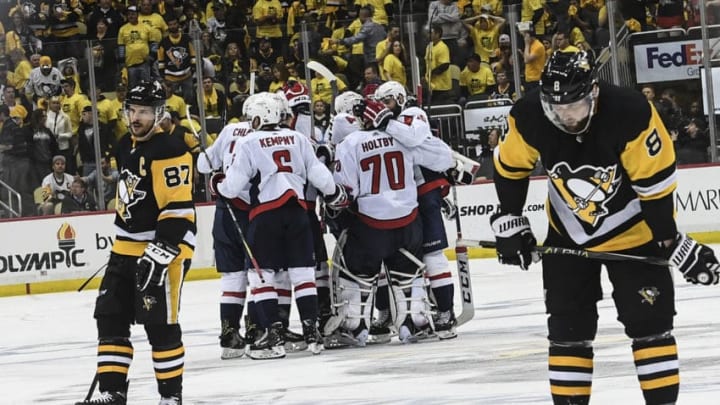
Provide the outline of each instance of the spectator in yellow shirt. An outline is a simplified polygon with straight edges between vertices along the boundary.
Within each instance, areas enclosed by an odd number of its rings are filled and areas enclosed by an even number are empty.
[[[407,75],[405,67],[408,61],[403,44],[399,40],[395,40],[390,47],[391,51],[383,60],[382,69],[385,73],[385,79],[388,81],[397,81],[407,88]]]
[[[441,40],[442,36],[442,28],[436,24],[431,27],[431,41],[426,50],[425,60],[426,64],[426,79],[431,97],[431,102],[435,104],[441,104],[451,101],[452,79],[449,69],[450,65],[450,53],[447,45]]]
[[[525,90],[529,90],[538,86],[545,63],[546,59],[546,55],[545,48],[540,40],[536,38],[534,31],[531,26],[529,30],[522,32],[525,44],[523,54],[523,58],[525,65]]]
[[[281,4],[278,0],[257,0],[252,9],[252,15],[253,19],[257,25],[256,38],[261,38],[265,37],[269,38],[273,49],[282,49],[282,32],[280,24],[283,22],[284,10]]]
[[[556,33],[553,39],[554,45],[555,50],[562,52],[569,53],[575,53],[579,52],[579,48],[576,47],[570,44],[569,39],[569,34],[566,30],[561,30]]]
[[[460,86],[462,97],[468,101],[475,100],[483,100],[488,98],[489,90],[495,83],[495,79],[492,71],[488,65],[481,62],[480,55],[473,54],[468,57],[465,68],[460,75]]]
[[[317,72],[315,72],[315,77],[311,79],[312,97],[312,102],[322,101],[329,105],[333,102],[332,95],[332,88],[329,80],[321,75]],[[337,79],[338,94],[348,88],[342,80]]]
[[[127,23],[121,27],[118,36],[118,48],[119,62],[127,67],[128,81],[128,86],[131,87],[136,83],[142,81],[150,81],[151,55],[156,55],[157,51],[157,46],[160,40],[159,31],[139,22],[138,13],[136,6],[130,6],[127,10]]]

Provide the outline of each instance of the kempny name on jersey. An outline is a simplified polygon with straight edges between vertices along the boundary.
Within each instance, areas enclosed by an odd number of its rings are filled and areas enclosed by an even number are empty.
[[[295,140],[294,135],[284,135],[280,136],[275,136],[264,138],[259,138],[260,146],[264,148],[286,145],[291,145],[295,144]]]
[[[361,144],[362,151],[365,152],[384,147],[389,147],[394,146],[394,138],[390,137],[384,137],[380,138],[372,139],[368,141]]]

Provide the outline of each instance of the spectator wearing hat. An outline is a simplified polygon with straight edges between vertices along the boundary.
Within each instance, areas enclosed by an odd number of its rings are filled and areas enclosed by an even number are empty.
[[[118,33],[123,20],[122,16],[120,14],[112,5],[112,0],[98,0],[97,4],[87,18],[87,36],[90,38],[96,38],[97,30],[97,23],[102,20],[106,23],[106,34],[108,38],[117,38]]]
[[[128,86],[132,87],[137,83],[141,81],[150,81],[151,77],[151,55],[155,56],[157,53],[157,46],[161,39],[160,31],[140,22],[138,18],[138,11],[136,6],[129,6],[127,9],[127,23],[120,28],[118,35],[118,61],[120,65],[127,68],[128,82]]]
[[[67,114],[70,119],[72,130],[73,133],[77,133],[81,117],[82,108],[88,103],[86,96],[76,91],[76,83],[74,79],[70,78],[61,79],[62,92],[60,100],[61,102],[62,110]]]
[[[0,179],[21,195],[22,205],[23,216],[34,215],[33,191],[35,182],[30,157],[30,147],[32,140],[31,133],[22,127],[23,118],[17,108],[10,109],[8,105],[0,105],[0,122],[2,122],[2,130],[0,130],[0,172]]]
[[[53,215],[55,204],[61,203],[70,193],[71,186],[74,179],[72,175],[66,173],[66,158],[61,155],[53,156],[52,163],[52,172],[46,176],[41,183],[43,190],[43,202],[37,207],[40,215]]]
[[[480,56],[482,62],[489,63],[491,58],[495,55],[499,45],[498,40],[503,29],[506,23],[506,19],[504,18],[488,14],[483,14],[463,20],[463,22],[474,45],[474,53]]]
[[[208,16],[206,23],[206,30],[212,35],[215,42],[221,49],[225,49],[227,45],[229,38],[227,15],[227,5],[222,1],[217,0],[213,2],[211,9],[213,13],[212,16]]]
[[[460,86],[462,99],[469,101],[478,100],[484,100],[488,98],[491,86],[495,85],[495,79],[492,71],[487,63],[481,63],[481,58],[478,54],[473,54],[466,60],[466,66],[460,74]]]
[[[93,63],[93,69],[95,73],[96,86],[104,91],[110,91],[113,87],[118,74],[116,59],[117,43],[117,34],[113,35],[110,34],[110,22],[105,19],[95,19],[95,28],[92,35],[88,33],[87,38],[92,41]]]
[[[95,142],[98,141],[99,145],[100,156],[110,155],[112,140],[109,131],[103,130],[103,126],[101,123],[99,134],[96,134],[93,124],[93,106],[88,102],[82,109],[82,116],[77,133],[78,147],[78,153],[82,167],[81,168],[80,174],[86,176],[97,168],[97,162],[95,156]]]
[[[61,90],[61,83],[62,75],[59,69],[53,67],[51,58],[48,56],[40,56],[40,66],[32,69],[29,80],[25,88],[25,93],[32,95],[32,98],[36,105],[45,108],[45,104],[48,98],[59,95]]]
[[[279,0],[257,0],[254,4],[252,10],[252,17],[257,26],[256,33],[256,38],[268,38],[271,43],[272,48],[278,50],[283,49],[281,24],[283,23],[284,10]]]
[[[176,88],[179,87],[184,95],[189,95],[193,94],[193,85],[192,78],[195,68],[195,60],[196,56],[195,49],[189,36],[183,33],[180,29],[178,19],[173,14],[169,14],[166,18],[168,35],[160,41],[157,54],[158,67],[161,78],[165,81],[174,83]]]

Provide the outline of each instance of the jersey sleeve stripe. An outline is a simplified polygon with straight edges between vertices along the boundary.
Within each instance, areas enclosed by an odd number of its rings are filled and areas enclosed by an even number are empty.
[[[649,200],[662,198],[676,190],[677,184],[676,176],[673,174],[672,176],[665,179],[663,181],[648,187],[642,187],[638,185],[632,185],[633,190],[637,193],[640,200]]]

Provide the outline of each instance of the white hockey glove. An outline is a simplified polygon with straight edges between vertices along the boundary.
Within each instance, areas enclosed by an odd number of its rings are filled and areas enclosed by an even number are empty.
[[[449,179],[452,184],[465,185],[473,184],[476,174],[480,167],[480,163],[466,157],[456,152],[453,152],[453,157],[455,161],[455,166],[447,171],[446,174],[450,179]]]
[[[342,184],[337,184],[336,188],[334,193],[326,196],[324,198],[326,206],[331,209],[337,211],[347,208],[351,203],[351,197],[348,191],[352,190],[351,188]]]
[[[534,251],[537,242],[531,230],[528,217],[509,214],[499,212],[491,216],[491,226],[496,238],[496,248],[499,261],[504,264],[516,265],[520,266],[522,270],[528,270],[530,264],[540,260],[540,255]]]
[[[446,197],[441,201],[441,211],[444,217],[449,221],[453,221],[457,215],[457,207],[450,198]]]
[[[684,234],[678,233],[673,244],[665,249],[669,263],[676,267],[683,275],[686,281],[696,284],[710,285],[717,284],[720,278],[720,265],[712,249],[705,245],[697,243],[695,240]]]
[[[334,149],[332,145],[328,143],[324,143],[322,144],[314,144],[315,153],[319,160],[324,164],[329,166],[333,162],[334,156]]]
[[[164,284],[167,272],[168,266],[180,252],[179,248],[160,241],[156,241],[148,244],[142,256],[137,260],[136,277],[136,287],[138,291],[144,291],[150,286],[160,286]]]

